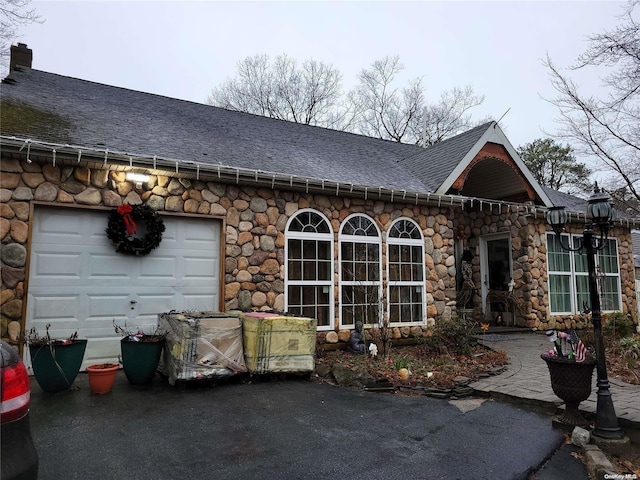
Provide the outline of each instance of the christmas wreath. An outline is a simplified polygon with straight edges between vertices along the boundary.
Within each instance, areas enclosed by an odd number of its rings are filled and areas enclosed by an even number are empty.
[[[147,255],[161,243],[162,237],[165,227],[162,218],[152,209],[145,205],[140,205],[132,206],[128,204],[123,204],[110,213],[106,234],[116,248],[116,252],[140,256]],[[138,232],[138,224],[144,225],[143,236],[137,236]]]

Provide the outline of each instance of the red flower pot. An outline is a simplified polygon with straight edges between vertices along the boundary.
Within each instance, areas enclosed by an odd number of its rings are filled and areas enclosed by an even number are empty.
[[[111,390],[115,379],[116,373],[119,367],[117,364],[107,363],[103,364],[99,364],[88,366],[86,370],[89,377],[89,381],[90,389],[92,394],[108,394]]]

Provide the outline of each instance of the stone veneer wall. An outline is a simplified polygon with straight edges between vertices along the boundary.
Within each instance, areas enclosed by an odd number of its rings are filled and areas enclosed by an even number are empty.
[[[512,211],[496,212],[496,206],[493,211],[477,210],[469,212],[458,212],[456,220],[458,237],[461,237],[464,247],[470,249],[474,255],[473,265],[474,281],[478,286],[482,283],[480,261],[479,236],[500,233],[509,234],[511,239],[514,292],[522,308],[522,313],[518,315],[517,325],[530,328],[539,327],[546,315],[546,283],[543,278],[546,260],[546,241],[543,241],[545,228],[543,223],[528,216],[523,208]],[[473,300],[476,305],[481,305],[481,299],[478,294]]]
[[[327,196],[232,185],[153,175],[143,189],[134,189],[132,183],[126,181],[124,172],[36,163],[4,157],[0,168],[0,228],[2,271],[1,309],[3,338],[16,336],[19,332],[25,295],[24,287],[31,201],[97,206],[117,207],[123,203],[138,204],[145,203],[155,210],[219,216],[226,220],[224,272],[224,301],[226,310],[272,308],[276,310],[284,310],[284,229],[289,218],[301,208],[313,208],[325,214],[331,221],[336,240],[341,221],[354,212],[365,213],[373,217],[386,238],[386,231],[394,219],[404,215],[418,221],[425,237],[427,315],[431,325],[436,317],[450,317],[455,308],[455,268],[452,209]],[[426,336],[427,326],[394,328],[390,334],[395,338]],[[319,342],[348,341],[349,330],[337,332],[318,332]],[[338,254],[336,241],[334,256]],[[386,252],[383,242],[383,257]]]
[[[545,220],[525,214],[524,209],[511,212],[495,212],[476,211],[456,214],[456,236],[461,237],[465,248],[469,248],[474,254],[474,280],[477,286],[481,284],[479,253],[479,236],[493,233],[508,232],[511,238],[514,287],[514,292],[524,311],[518,322],[519,326],[541,329],[559,329],[584,328],[590,325],[590,317],[581,315],[563,316],[550,315],[547,275],[547,262],[546,233],[551,231]],[[622,287],[621,294],[622,312],[637,316],[635,304],[633,257],[630,231],[617,227],[610,231],[610,237],[618,237],[618,255]],[[584,226],[568,225],[568,232],[577,234],[582,233]],[[477,305],[482,301],[477,295],[474,301]]]
[[[476,284],[480,284],[478,237],[489,233],[510,232],[513,251],[513,276],[516,283],[515,291],[524,306],[525,314],[520,320],[521,326],[541,328],[579,328],[586,325],[580,317],[549,317],[546,275],[546,226],[543,220],[530,218],[522,212],[493,213],[485,211],[464,212],[446,207],[434,207],[308,194],[174,178],[167,176],[152,176],[143,190],[136,190],[125,178],[124,172],[34,163],[3,157],[0,169],[0,224],[2,283],[0,302],[2,339],[19,334],[22,317],[30,206],[31,201],[97,206],[116,207],[123,203],[138,204],[144,202],[154,210],[218,216],[225,219],[225,309],[284,309],[284,229],[289,218],[301,208],[313,208],[325,214],[331,221],[336,240],[334,254],[337,260],[337,235],[341,222],[352,213],[365,213],[375,219],[383,234],[383,256],[386,255],[386,232],[392,221],[401,216],[411,217],[420,225],[425,239],[426,290],[427,294],[427,326],[399,327],[391,329],[392,338],[420,337],[426,334],[436,318],[450,318],[455,309],[454,216],[456,220],[456,236],[475,253],[474,270]],[[635,293],[630,233],[617,228],[611,232],[619,237],[620,275],[623,283],[622,298],[624,312],[634,311]],[[319,343],[348,342],[350,330],[318,332]],[[335,275],[336,300],[338,271]]]

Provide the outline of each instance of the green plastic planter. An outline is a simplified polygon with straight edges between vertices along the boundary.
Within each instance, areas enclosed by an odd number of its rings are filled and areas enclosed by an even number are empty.
[[[80,370],[87,344],[87,339],[82,340],[74,340],[70,343],[66,344],[56,341],[46,345],[29,345],[32,367],[37,382],[44,392],[55,393],[64,391],[69,389],[75,380]]]
[[[154,341],[129,341],[127,337],[121,340],[121,346],[123,370],[129,382],[137,385],[150,383],[154,376],[158,366],[164,343],[164,338]]]

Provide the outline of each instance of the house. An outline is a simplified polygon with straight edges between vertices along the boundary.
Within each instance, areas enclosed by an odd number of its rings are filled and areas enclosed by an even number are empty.
[[[318,319],[318,342],[345,342],[358,319],[371,326],[385,317],[395,338],[423,336],[433,323],[461,312],[491,321],[500,313],[512,324],[537,329],[583,327],[586,321],[580,314],[585,296],[586,274],[578,255],[561,251],[544,217],[552,205],[565,204],[570,212],[569,235],[580,235],[585,222],[583,201],[538,185],[496,122],[489,122],[428,148],[380,140],[344,132],[286,122],[82,80],[32,69],[32,50],[23,44],[12,47],[11,72],[1,85],[1,139],[2,337],[16,338],[17,333],[51,324],[51,334],[61,338],[75,331],[90,340],[84,364],[118,355],[112,322],[137,326],[156,323],[156,314],[173,310],[275,309]],[[639,228],[639,219],[622,219],[610,231],[607,250],[599,255],[604,309],[637,313],[630,228]],[[112,212],[122,204],[145,205],[159,213],[165,229],[159,246],[143,256],[118,254],[105,232]],[[460,303],[462,253],[469,250],[474,290]],[[151,226],[142,218],[140,236]]]

